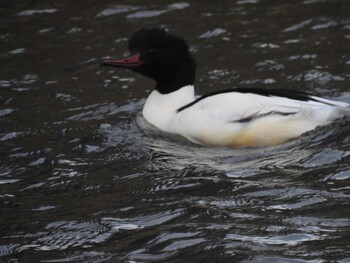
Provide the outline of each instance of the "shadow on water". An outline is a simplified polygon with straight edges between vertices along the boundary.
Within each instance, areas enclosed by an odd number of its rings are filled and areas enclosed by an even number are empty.
[[[345,118],[327,126],[319,128],[285,144],[273,147],[227,149],[194,145],[181,138],[159,132],[149,125],[140,114],[144,102],[154,83],[132,73],[98,68],[99,61],[104,58],[127,55],[127,38],[140,27],[163,26],[188,39],[191,50],[198,62],[197,86],[199,95],[211,91],[241,86],[247,87],[294,88],[326,97],[349,101],[349,73],[350,7],[348,1],[307,0],[279,2],[258,0],[169,2],[123,1],[38,1],[23,2],[5,1],[0,4],[1,23],[0,42],[0,136],[0,261],[9,262],[313,262],[350,262],[350,215],[349,211],[350,151],[349,119]]]

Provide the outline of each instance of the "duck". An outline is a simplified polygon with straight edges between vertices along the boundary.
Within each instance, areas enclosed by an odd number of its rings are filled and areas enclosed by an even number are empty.
[[[157,83],[146,100],[142,112],[144,119],[157,128],[167,133],[181,135],[196,144],[208,146],[231,147],[248,147],[271,146],[284,143],[300,136],[306,132],[313,130],[317,127],[326,125],[343,116],[349,111],[350,104],[346,102],[322,98],[300,91],[285,89],[244,88],[235,88],[219,91],[215,91],[199,97],[195,95],[194,85],[196,70],[196,62],[190,52],[189,47],[184,39],[163,29],[157,28],[140,29],[129,38],[128,46],[131,56],[120,59],[105,59],[100,66],[105,66],[128,69],[152,79]]]

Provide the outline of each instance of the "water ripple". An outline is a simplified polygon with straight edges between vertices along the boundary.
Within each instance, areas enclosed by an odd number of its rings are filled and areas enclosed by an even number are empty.
[[[3,31],[0,35],[3,48],[0,56],[5,66],[1,67],[0,152],[0,221],[0,262],[7,262],[218,262],[349,262],[350,252],[349,240],[350,154],[349,120],[344,118],[278,146],[234,149],[194,145],[180,137],[167,134],[155,129],[140,116],[144,99],[154,83],[130,72],[98,67],[100,59],[126,55],[128,35],[140,28],[158,25],[186,38],[198,63],[196,86],[199,94],[241,86],[254,86],[295,89],[343,101],[349,101],[348,47],[350,23],[346,1],[310,0],[285,2],[250,0],[228,1],[202,4],[194,2],[148,3],[141,1],[125,4],[96,2],[87,4],[70,1],[9,1],[1,6],[4,15],[0,18]]]

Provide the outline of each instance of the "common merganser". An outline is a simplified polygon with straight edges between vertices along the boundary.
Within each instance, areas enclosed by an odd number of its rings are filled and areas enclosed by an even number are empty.
[[[215,146],[243,147],[276,145],[297,137],[304,133],[322,125],[325,125],[342,116],[349,110],[350,104],[343,102],[326,99],[310,95],[299,91],[250,88],[239,88],[215,92],[196,98],[193,85],[195,77],[196,63],[192,57],[184,39],[169,33],[162,29],[141,29],[132,35],[129,42],[129,49],[132,55],[128,58],[117,60],[112,59],[104,61],[101,65],[130,69],[156,81],[156,86],[147,99],[143,109],[143,115],[146,120],[163,131],[180,135],[197,144]]]

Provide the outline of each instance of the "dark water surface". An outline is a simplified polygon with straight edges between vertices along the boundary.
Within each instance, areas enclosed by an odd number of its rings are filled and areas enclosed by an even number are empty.
[[[210,148],[193,145],[178,138],[143,129],[146,124],[139,114],[146,97],[154,85],[152,81],[130,72],[98,67],[100,60],[107,57],[122,57],[127,55],[127,38],[140,27],[162,26],[186,38],[198,63],[196,86],[198,94],[240,86],[247,87],[291,88],[350,102],[350,0],[310,0],[270,1],[266,0],[206,1],[143,1],[129,0],[19,1],[1,0],[0,5],[0,210],[0,262],[294,262],[350,262],[350,148],[349,119],[343,119],[329,126],[320,128],[286,144],[274,147],[243,149]]]

